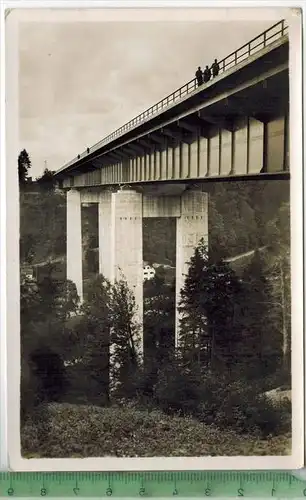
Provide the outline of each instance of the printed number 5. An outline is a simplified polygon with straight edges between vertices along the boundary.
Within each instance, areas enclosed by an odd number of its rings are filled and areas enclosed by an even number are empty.
[[[244,490],[241,488],[239,488],[238,491],[238,495],[239,497],[243,497],[244,495]]]

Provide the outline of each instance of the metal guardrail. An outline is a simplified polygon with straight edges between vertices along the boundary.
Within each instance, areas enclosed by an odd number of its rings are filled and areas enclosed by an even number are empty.
[[[192,93],[198,88],[197,79],[195,78],[164,98],[160,101],[149,108],[92,146],[86,151],[66,164],[59,170],[63,170],[77,161],[87,156],[89,152],[92,152],[100,147],[105,145],[132,129],[169,106],[179,101],[187,95]],[[241,47],[218,62],[219,68],[219,75],[230,69],[268,45],[287,34],[288,27],[285,23],[285,19],[275,24],[262,33],[251,40]],[[205,82],[199,86],[205,88]]]

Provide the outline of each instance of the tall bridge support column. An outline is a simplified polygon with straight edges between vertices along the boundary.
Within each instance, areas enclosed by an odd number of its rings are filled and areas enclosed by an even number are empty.
[[[99,195],[98,215],[99,237],[99,272],[113,284],[117,280],[124,278],[134,295],[137,308],[136,320],[140,327],[141,343],[141,352],[143,347],[143,262],[142,239],[142,194],[136,192],[132,190],[123,190],[115,193],[110,191],[102,191]]]
[[[180,291],[184,284],[185,276],[188,271],[188,263],[194,252],[195,248],[198,244],[202,237],[208,245],[208,194],[199,190],[188,190],[183,193],[181,197],[181,216],[177,218],[176,251],[176,293],[175,344],[177,348],[179,341],[179,332],[180,316],[178,311],[178,307],[180,299]]]
[[[83,288],[82,265],[82,240],[81,217],[81,201],[80,190],[72,189],[67,192],[67,238],[66,242],[67,254],[67,278],[75,283],[81,302],[83,301]]]
[[[98,210],[98,231],[99,253],[99,273],[103,275],[107,279],[112,282],[114,282],[114,266],[112,261],[113,259],[113,239],[112,216],[112,195],[111,191],[103,191],[99,193]]]
[[[140,327],[141,343],[141,352],[143,349],[143,269],[142,214],[142,194],[131,190],[123,190],[112,194],[112,257],[113,277],[118,280],[122,275],[126,280],[129,287],[134,295],[137,308],[136,320]]]

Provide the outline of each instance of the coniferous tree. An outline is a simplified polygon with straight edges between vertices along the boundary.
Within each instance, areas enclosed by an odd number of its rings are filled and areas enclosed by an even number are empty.
[[[267,224],[267,236],[269,239],[269,250],[266,260],[266,267],[268,279],[270,307],[270,313],[273,324],[274,331],[279,333],[282,355],[282,366],[289,379],[290,375],[291,347],[291,276],[290,253],[290,206],[288,202],[282,205],[276,218]]]
[[[165,362],[173,353],[175,333],[174,335],[175,323],[175,283],[166,284],[164,273],[158,273],[153,279],[144,284],[144,319],[145,341],[147,341],[147,349],[145,348],[148,357],[152,357],[155,361],[157,353],[161,363]]]
[[[136,319],[137,308],[133,292],[129,288],[124,276],[112,286],[111,303],[111,329],[110,352],[111,375],[113,386],[123,395],[129,395],[130,387],[141,361],[140,350],[139,352],[140,343],[139,326]]]
[[[203,239],[195,249],[194,254],[190,259],[188,272],[186,276],[184,284],[180,294],[181,298],[178,310],[181,316],[180,323],[180,342],[179,349],[184,365],[190,366],[195,363],[200,363],[201,357],[201,350],[210,347],[211,341],[209,333],[207,314],[208,314],[207,307],[209,288],[209,262],[207,250]],[[208,340],[208,345],[203,345],[204,338]]]
[[[243,275],[243,280],[245,292],[242,299],[241,306],[241,314],[240,319],[243,332],[243,349],[245,357],[245,363],[248,363],[248,370],[254,376],[259,377],[270,372],[275,370],[279,353],[279,335],[275,335],[275,331],[271,315],[271,301],[270,288],[265,260],[261,254],[257,249],[249,265],[245,269]]]
[[[159,270],[157,275],[151,280],[144,283],[144,367],[146,382],[145,391],[147,395],[153,395],[153,388],[157,381],[158,371],[166,366],[172,365],[174,355],[175,339],[175,283],[170,284],[166,284],[165,279],[165,274]]]
[[[210,263],[208,276],[209,280],[209,286],[207,306],[207,315],[210,333],[212,341],[211,353],[212,367],[225,366],[230,370],[240,357],[237,347],[241,334],[240,328],[236,321],[236,311],[239,306],[243,292],[243,288],[240,280],[227,262],[220,260],[219,261]]]
[[[82,320],[78,328],[78,332],[83,349],[82,363],[84,368],[85,374],[90,380],[90,390],[89,399],[99,404],[105,403],[109,398],[109,357],[110,339],[111,317],[111,284],[101,275],[99,275],[91,280],[88,286],[86,298],[81,306]]]
[[[29,171],[31,167],[31,161],[28,152],[24,148],[20,153],[18,157],[18,165],[19,185],[23,185],[27,182],[28,178]]]
[[[38,185],[43,189],[48,192],[49,191],[54,191],[55,186],[56,182],[54,177],[55,171],[52,171],[47,168],[45,168],[45,169],[42,176],[38,177],[36,180]]]
[[[181,315],[180,328],[180,350],[183,362],[187,366],[208,364],[215,367],[220,359],[223,363],[225,357],[229,362],[236,357],[232,344],[237,341],[237,329],[234,323],[235,319],[235,308],[240,299],[241,289],[241,283],[227,263],[221,260],[216,262],[210,258],[203,238],[195,249],[194,254],[190,259],[188,272],[186,276],[184,285],[181,291],[181,298],[179,309]]]

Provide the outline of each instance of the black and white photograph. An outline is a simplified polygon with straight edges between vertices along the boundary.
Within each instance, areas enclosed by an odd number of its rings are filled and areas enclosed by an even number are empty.
[[[291,40],[299,40],[290,24],[299,27],[299,16],[288,9],[239,9],[236,20],[234,9],[221,9],[214,15],[207,9],[178,9],[171,14],[161,9],[139,10],[139,19],[131,9],[103,10],[18,9],[7,14],[7,23],[18,15],[15,44],[19,77],[14,85],[18,95],[15,149],[10,148],[10,172],[17,194],[12,257],[18,255],[18,281],[14,298],[19,308],[8,310],[19,330],[8,343],[18,354],[15,386],[19,395],[16,416],[19,451],[23,468],[39,467],[53,459],[67,460],[96,459],[101,470],[130,468],[132,460],[160,459],[152,468],[163,469],[163,458],[171,458],[171,469],[185,456],[184,470],[192,457],[192,469],[205,468],[211,459],[240,457],[240,468],[257,468],[289,467],[302,464],[303,385],[300,379],[303,347],[302,302],[299,207],[301,196],[299,145],[292,147],[292,100]]]

